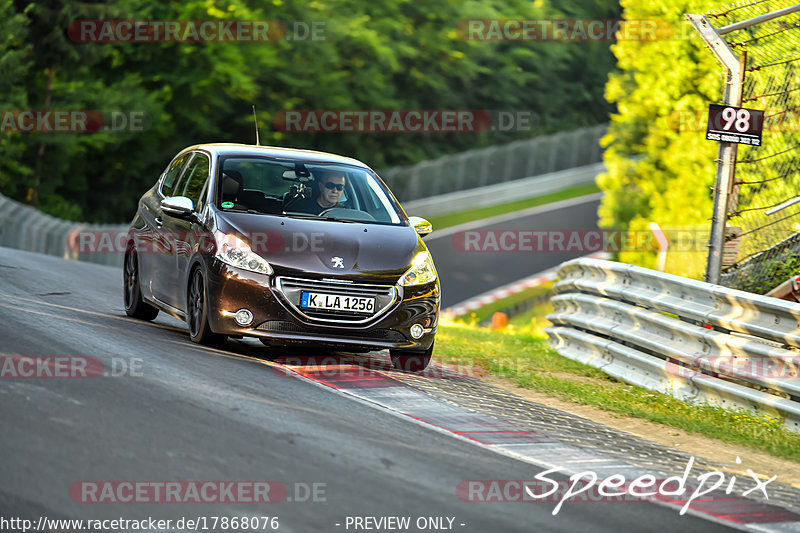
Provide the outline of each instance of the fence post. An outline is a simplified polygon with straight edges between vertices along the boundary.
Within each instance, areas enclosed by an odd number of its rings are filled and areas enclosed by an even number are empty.
[[[714,191],[714,203],[709,241],[705,280],[710,283],[719,284],[721,271],[730,193],[731,193],[735,171],[737,144],[728,142],[720,142],[717,163]],[[741,105],[743,86],[744,66],[741,58],[737,57],[727,43],[703,15],[687,15],[687,17],[718,59],[727,68],[726,84],[722,104],[737,107]]]

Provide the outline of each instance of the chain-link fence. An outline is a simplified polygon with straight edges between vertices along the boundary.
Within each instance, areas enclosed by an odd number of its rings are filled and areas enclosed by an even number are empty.
[[[409,201],[452,192],[470,189],[602,162],[602,151],[600,140],[608,130],[607,123],[595,126],[522,140],[507,144],[472,150],[422,162],[410,167],[396,167],[378,172],[401,202]]]
[[[727,286],[763,293],[768,291],[791,275],[798,246],[788,246],[800,239],[791,237],[800,230],[800,203],[785,206],[800,195],[800,13],[792,13],[731,32],[724,37],[736,54],[746,53],[742,107],[765,110],[761,146],[738,146],[732,201],[729,205],[729,226],[742,228],[742,238],[737,263],[723,273],[721,283]],[[725,26],[771,13],[790,6],[792,2],[767,0],[753,0],[734,4],[706,15],[716,27]]]

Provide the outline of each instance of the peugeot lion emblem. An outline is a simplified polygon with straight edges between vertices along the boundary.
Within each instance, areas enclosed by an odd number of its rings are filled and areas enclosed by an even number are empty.
[[[332,268],[344,268],[343,259],[343,258],[336,256],[337,257],[332,257],[331,260],[333,264]]]

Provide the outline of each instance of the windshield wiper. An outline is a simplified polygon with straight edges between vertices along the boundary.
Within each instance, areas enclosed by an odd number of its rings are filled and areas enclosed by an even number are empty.
[[[322,220],[333,221],[349,223],[364,223],[364,221],[359,221],[348,219],[342,219],[334,217],[315,217],[318,219]]]
[[[283,215],[293,218],[298,218],[311,220],[328,221],[333,221],[349,223],[364,223],[364,221],[360,221],[348,219],[342,219],[334,217],[322,217],[315,215],[311,215],[303,213],[285,212],[284,211]]]
[[[289,212],[284,211],[281,216],[285,216],[293,218],[312,219],[318,219],[320,218],[316,216],[303,213]]]

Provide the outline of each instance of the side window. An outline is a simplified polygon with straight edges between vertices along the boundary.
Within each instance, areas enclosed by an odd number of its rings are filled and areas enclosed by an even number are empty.
[[[161,189],[162,194],[166,197],[173,196],[175,183],[180,175],[180,172],[191,155],[191,152],[184,155],[173,160],[168,169],[163,183]]]
[[[199,203],[201,198],[201,192],[209,176],[210,161],[206,155],[197,153],[187,167],[178,189],[182,189],[178,195],[187,197],[192,200],[197,210],[200,209]]]

